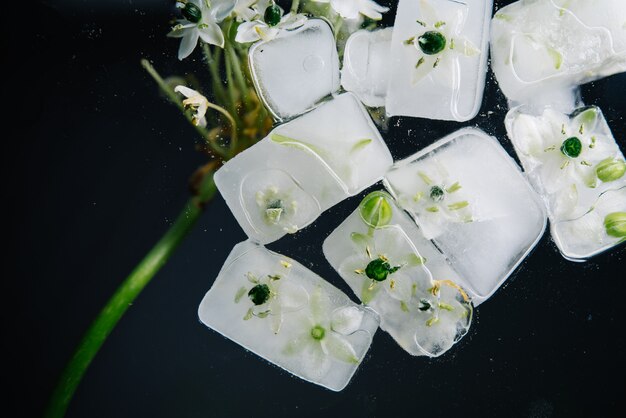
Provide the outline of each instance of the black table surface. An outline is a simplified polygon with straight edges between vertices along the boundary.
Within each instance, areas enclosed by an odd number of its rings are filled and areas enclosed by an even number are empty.
[[[8,239],[3,280],[5,369],[4,378],[10,386],[6,407],[21,416],[40,416],[61,371],[86,328],[128,272],[166,230],[188,197],[187,178],[205,158],[194,150],[197,134],[164,99],[139,64],[141,57],[150,58],[163,74],[194,72],[203,83],[209,80],[198,52],[180,64],[176,58],[178,42],[164,37],[174,12],[173,2],[51,0],[7,3],[1,38],[4,73],[3,98],[11,110],[4,116],[3,171]],[[129,309],[88,370],[68,411],[67,417],[288,417],[349,416],[592,417],[622,416],[626,393],[624,320],[626,249],[622,246],[582,264],[563,260],[547,232],[529,257],[490,300],[478,307],[470,333],[443,357],[435,359],[410,357],[383,331],[377,333],[367,357],[346,389],[337,394],[294,377],[203,326],[197,319],[197,307],[233,246],[246,238],[219,194],[183,245]],[[385,137],[395,159],[402,158],[464,126],[476,126],[497,137],[510,154],[514,154],[502,122],[508,106],[490,71],[480,115],[465,124],[393,117]],[[322,256],[321,241],[354,209],[366,191],[330,209],[309,227],[268,247],[293,257],[355,298]],[[626,74],[620,74],[582,86],[583,102],[600,106],[621,148],[626,152]],[[392,25],[395,9],[384,20]],[[396,0],[380,1],[395,8]],[[511,1],[496,1],[497,9]]]

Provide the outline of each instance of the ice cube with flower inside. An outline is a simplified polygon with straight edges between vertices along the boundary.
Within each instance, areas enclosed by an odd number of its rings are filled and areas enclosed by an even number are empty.
[[[354,95],[347,93],[336,97],[308,113],[277,127],[264,139],[227,162],[216,172],[215,182],[231,210],[248,236],[263,243],[269,243],[288,233],[292,233],[309,225],[323,211],[381,179],[392,162],[392,158],[383,140],[366,111]]]
[[[618,189],[605,191],[593,204],[589,211],[578,218],[557,222],[552,225],[552,234],[556,243],[564,257],[576,261],[583,261],[626,241],[626,185]]]
[[[336,391],[343,389],[349,381],[367,352],[378,326],[378,318],[372,311],[354,303],[340,291],[294,260],[273,252],[249,240],[238,244],[232,250],[214,283],[201,302],[199,309],[200,320],[209,327],[256,354],[297,376]]]
[[[569,115],[548,107],[539,115],[528,112],[522,107],[514,108],[507,114],[506,123],[508,133],[531,181],[547,202],[552,221],[556,222],[579,217],[586,213],[601,194],[606,190],[619,188],[626,184],[626,163],[599,108],[593,106],[578,109]]]
[[[420,0],[419,5],[422,18],[416,21],[415,35],[403,41],[407,47],[414,47],[416,51],[415,66],[412,76],[412,83],[416,84],[429,74],[442,73],[448,84],[454,77],[454,61],[458,55],[465,56],[471,56],[479,54],[480,50],[468,39],[461,34],[465,20],[463,9],[459,9],[446,19],[438,15],[435,9],[429,0]]]
[[[430,247],[431,243],[419,236],[420,232],[406,215],[394,204],[390,195],[383,192],[373,192],[364,198],[360,206],[324,241],[324,253],[329,261],[360,299],[380,315],[382,329],[390,333],[403,349],[414,355],[439,356],[452,347],[467,331],[470,326],[473,308],[469,296],[462,288],[447,277],[436,281],[428,268],[429,262],[415,246],[414,242]],[[441,258],[441,254],[435,250],[428,253]],[[409,238],[404,226],[414,235]],[[436,266],[438,272],[449,271]],[[436,263],[440,260],[432,259]]]

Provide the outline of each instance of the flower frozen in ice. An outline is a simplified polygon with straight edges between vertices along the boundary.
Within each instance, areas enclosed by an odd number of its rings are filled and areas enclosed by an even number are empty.
[[[250,21],[260,15],[256,7],[259,3],[265,0],[237,0],[234,8],[233,13],[238,21]]]
[[[178,0],[177,5],[181,10],[184,19],[177,20],[177,24],[173,27],[171,32],[166,36],[177,38],[182,38],[177,57],[181,60],[189,56],[195,48],[199,39],[208,44],[224,47],[224,36],[218,23],[220,22],[230,14],[235,6],[235,0]]]
[[[285,232],[292,233],[298,231],[298,225],[293,222],[298,210],[298,203],[291,195],[288,191],[281,191],[277,186],[269,186],[268,188],[257,192],[255,198],[259,209],[262,213],[262,217],[267,224],[273,226],[281,226]]]
[[[192,123],[197,126],[205,127],[207,123],[206,120],[205,115],[208,109],[208,101],[205,96],[194,90],[185,86],[179,85],[174,90],[175,92],[183,94],[186,98],[182,103],[185,108],[189,107],[194,109],[195,113],[192,119]]]
[[[423,20],[416,21],[417,31],[415,35],[404,41],[405,45],[414,47],[417,51],[417,55],[411,83],[416,84],[436,69],[445,73],[453,73],[455,60],[457,55],[472,56],[481,52],[469,40],[461,35],[462,30],[465,22],[466,14],[462,9],[458,9],[450,18],[442,19],[436,13],[432,5],[426,0],[420,0],[420,9]]]
[[[279,18],[280,14],[274,14],[264,13],[264,20],[259,19],[242,23],[237,30],[236,41],[242,43],[247,43],[254,42],[260,39],[264,41],[268,41],[273,39],[279,34],[281,30],[293,30],[302,26],[307,19],[305,15],[301,14],[288,13]],[[275,5],[270,5],[267,10],[272,7],[279,7]]]
[[[445,223],[452,222],[473,222],[472,204],[464,195],[461,182],[450,177],[448,172],[442,164],[436,162],[426,169],[417,171],[416,176],[417,187],[412,195],[403,195],[399,196],[402,206],[412,211],[415,215],[424,234],[428,238],[433,238],[438,235]]]
[[[371,0],[313,0],[320,3],[329,3],[335,12],[337,12],[342,18],[349,19],[355,19],[362,15],[374,20],[380,20],[382,17],[382,13],[388,12],[389,8],[382,6]]]
[[[308,298],[308,294],[305,289],[298,285],[292,283],[288,280],[288,276],[291,269],[291,262],[282,259],[279,266],[271,274],[257,274],[249,271],[246,276],[251,285],[248,287],[241,287],[237,292],[234,299],[235,303],[241,303],[244,298],[248,300],[250,307],[243,319],[248,320],[254,317],[261,318],[265,318],[269,317],[272,330],[275,334],[279,332],[282,324],[284,312],[292,312],[302,308],[306,305]]]
[[[527,159],[528,171],[537,172],[544,190],[551,197],[554,215],[561,219],[572,216],[578,204],[579,188],[595,188],[600,180],[606,183],[620,179],[624,175],[622,158],[617,158],[619,150],[613,140],[606,135],[600,123],[601,114],[597,107],[579,109],[572,117],[548,108],[540,117],[519,113],[511,123],[511,133],[516,147]]]
[[[429,288],[417,288],[410,304],[406,305],[406,311],[411,315],[417,317],[415,340],[420,347],[430,356],[437,356],[446,351],[466,334],[471,324],[473,309],[470,299],[464,290],[455,283],[449,280],[432,280]]]
[[[352,364],[357,364],[359,359],[352,345],[346,337],[356,332],[360,329],[364,313],[357,306],[346,306],[331,311],[329,297],[318,285],[312,293],[310,299],[310,311],[301,317],[298,325],[299,331],[295,331],[295,337],[285,346],[284,353],[288,355],[302,355],[302,365],[309,377],[320,377],[325,375],[331,367],[333,359]]]
[[[339,267],[340,274],[350,280],[363,283],[360,298],[363,303],[369,303],[377,294],[380,288],[384,288],[388,295],[397,300],[406,303],[411,299],[416,278],[429,275],[422,267],[425,261],[412,246],[404,233],[399,227],[393,225],[376,229],[372,229],[370,234],[365,234],[354,232],[351,235],[354,251],[354,255],[346,259]]]

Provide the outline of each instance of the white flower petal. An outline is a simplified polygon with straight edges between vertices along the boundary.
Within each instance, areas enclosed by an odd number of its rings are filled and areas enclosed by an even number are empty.
[[[198,41],[199,35],[199,31],[195,29],[192,29],[183,36],[179,49],[178,54],[178,59],[182,60],[187,57],[192,53],[196,46]]]
[[[388,12],[389,8],[382,6],[378,4],[372,0],[358,0],[359,4],[360,13],[374,20],[378,20],[382,19],[382,13]]]
[[[430,2],[426,0],[420,0],[419,7],[421,20],[425,21],[424,22],[432,25],[440,20],[438,15]]]
[[[254,42],[260,39],[260,37],[255,28],[257,26],[261,23],[257,21],[252,21],[250,22],[245,22],[240,25],[237,30],[237,34],[235,40],[240,43],[247,43]]]
[[[192,89],[182,85],[177,85],[174,90],[175,92],[183,94],[186,98],[188,98],[200,95],[200,93]]]
[[[579,113],[573,118],[572,122],[573,126],[572,127],[574,131],[578,131],[580,128],[580,126],[583,126],[583,132],[593,132],[596,128],[598,124],[600,117],[600,111],[596,106],[592,106]]]
[[[226,18],[235,8],[236,0],[210,0],[210,13],[213,18],[218,22],[220,22]]]
[[[411,82],[413,86],[417,85],[422,79],[429,75],[434,68],[435,62],[437,61],[437,57],[433,55],[423,55],[420,57],[416,58],[415,67],[412,74]]]
[[[282,18],[279,24],[280,29],[291,30],[297,28],[301,26],[306,22],[307,18],[304,14],[296,14],[288,13]]]
[[[280,304],[285,311],[295,311],[305,307],[309,300],[309,296],[307,291],[302,286],[289,282],[289,279],[285,278],[280,280],[285,282],[280,284],[279,295]]]
[[[224,37],[221,28],[215,22],[209,22],[206,26],[199,29],[199,36],[205,43],[215,45],[220,47],[224,47]]]
[[[389,275],[386,281],[382,284],[389,295],[393,298],[400,301],[409,301],[412,296],[413,281],[407,270],[406,272],[401,269],[401,270]],[[410,270],[415,273],[416,268]]]
[[[357,18],[360,12],[359,7],[359,2],[354,0],[330,0],[331,6],[341,17],[351,19]]]
[[[356,364],[359,360],[353,347],[346,339],[330,331],[322,341],[322,347],[324,347],[328,354],[338,360],[348,363]]]
[[[316,323],[323,322],[328,317],[329,313],[329,306],[330,302],[327,295],[323,291],[321,286],[317,286],[314,290],[310,298],[310,304],[311,314],[313,319]]]
[[[361,326],[364,314],[362,310],[354,306],[337,309],[334,311],[331,317],[331,329],[336,332],[343,335],[349,335],[357,331]]]

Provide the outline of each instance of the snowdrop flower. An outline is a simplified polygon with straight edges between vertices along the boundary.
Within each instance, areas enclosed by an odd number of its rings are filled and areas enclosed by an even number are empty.
[[[401,195],[399,199],[402,206],[412,211],[416,216],[425,236],[430,239],[436,237],[440,232],[445,224],[449,222],[470,222],[474,221],[472,206],[464,194],[461,182],[450,177],[445,167],[439,163],[435,163],[426,170],[421,170],[416,173],[418,187],[413,195]]]
[[[194,90],[185,86],[179,85],[174,90],[175,92],[183,94],[186,98],[182,103],[185,108],[190,107],[194,109],[195,113],[192,119],[192,123],[197,126],[206,127],[207,123],[205,116],[208,109],[208,101],[205,96]]]
[[[248,303],[251,305],[243,319],[247,321],[254,317],[261,318],[271,318],[270,324],[272,331],[277,334],[280,330],[283,319],[283,313],[296,311],[304,307],[308,301],[308,294],[303,287],[292,283],[288,280],[288,276],[291,269],[291,263],[285,260],[281,260],[279,265],[273,273],[269,274],[256,274],[252,272],[248,272],[246,276],[252,287],[241,287],[237,292],[234,299],[235,303],[241,303],[242,299],[247,295]]]
[[[383,287],[388,295],[404,304],[408,303],[412,296],[416,278],[429,276],[423,268],[415,268],[424,264],[425,260],[418,255],[401,229],[393,225],[373,230],[371,234],[352,233],[351,238],[354,250],[354,255],[346,259],[339,267],[340,274],[345,277],[362,282],[362,291],[360,297],[363,303],[368,304],[376,295]]]
[[[417,57],[411,83],[416,84],[436,69],[447,74],[453,74],[453,65],[457,55],[472,56],[481,52],[469,40],[461,35],[466,16],[462,10],[458,10],[450,19],[444,20],[439,17],[430,3],[426,0],[420,0],[420,8],[424,20],[417,20],[417,34],[404,41],[405,45],[414,47],[417,51]]]
[[[265,21],[257,20],[242,23],[238,28],[235,40],[241,43],[247,43],[254,42],[260,39],[264,41],[268,41],[274,39],[281,30],[292,30],[302,26],[308,18],[302,14],[297,14],[289,13],[283,16],[279,20],[274,14],[272,18],[268,17],[268,13],[265,13]]]
[[[528,160],[528,171],[536,171],[541,181],[541,186],[551,198],[554,214],[559,219],[575,216],[574,212],[578,204],[579,188],[595,188],[599,180],[606,182],[618,180],[624,175],[623,160],[613,158],[620,152],[615,143],[603,133],[599,121],[601,112],[595,106],[577,111],[572,117],[551,109],[546,109],[540,117],[520,113],[512,122],[511,129],[516,147]]]
[[[178,0],[177,5],[181,10],[184,19],[179,19],[167,37],[182,38],[178,53],[179,60],[188,57],[195,48],[199,39],[208,44],[216,45],[220,47],[224,47],[224,36],[221,29],[218,24],[220,22],[230,14],[235,6],[235,0]]]
[[[287,355],[302,354],[302,364],[308,377],[320,377],[325,375],[331,367],[333,359],[352,364],[358,363],[359,359],[352,345],[346,337],[356,332],[360,329],[364,314],[358,307],[350,306],[341,308],[331,311],[329,296],[323,292],[322,287],[317,287],[311,295],[309,312],[301,318],[295,336],[286,346],[283,352]]]
[[[254,6],[260,2],[256,0],[237,0],[237,1],[233,10],[233,13],[238,21],[251,21],[260,14],[255,10]]]
[[[361,14],[374,20],[378,20],[382,19],[382,13],[388,12],[389,8],[381,6],[372,0],[313,0],[320,3],[329,3],[335,12],[337,12],[342,18],[349,19],[356,19]]]

